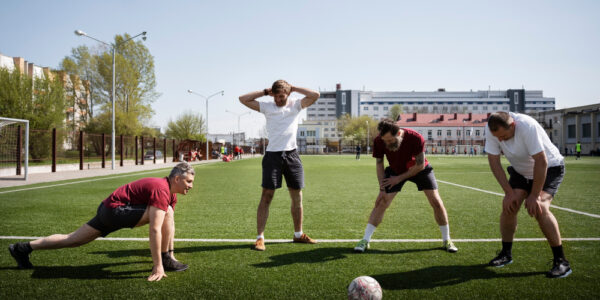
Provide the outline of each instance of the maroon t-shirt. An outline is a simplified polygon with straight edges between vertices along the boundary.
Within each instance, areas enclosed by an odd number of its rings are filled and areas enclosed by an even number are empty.
[[[103,202],[104,205],[110,208],[114,208],[130,204],[134,205],[145,204],[153,206],[165,211],[167,211],[169,205],[174,208],[177,201],[176,195],[170,193],[169,183],[167,177],[163,178],[144,178],[127,184],[118,188],[107,198]]]
[[[415,156],[424,151],[425,147],[425,141],[421,134],[409,128],[402,128],[404,131],[404,136],[401,144],[398,150],[393,152],[388,149],[379,135],[374,140],[373,157],[377,158],[381,158],[385,155],[387,158],[389,165],[394,172],[399,175],[405,172],[415,164]],[[428,165],[428,161],[425,158],[425,165]]]

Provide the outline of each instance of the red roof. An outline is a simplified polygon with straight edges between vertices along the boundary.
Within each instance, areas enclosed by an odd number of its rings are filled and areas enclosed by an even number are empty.
[[[396,123],[401,127],[460,127],[464,126],[475,127],[484,127],[487,123],[488,114],[461,114],[457,113],[443,114],[430,114],[408,113],[406,114],[400,114],[400,120]]]

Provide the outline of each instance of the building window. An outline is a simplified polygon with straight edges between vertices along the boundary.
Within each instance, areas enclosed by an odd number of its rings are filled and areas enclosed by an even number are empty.
[[[341,103],[344,107],[346,104],[346,93],[342,93]]]
[[[367,108],[369,107],[365,106],[364,105],[363,110],[367,111],[369,109]]]
[[[387,111],[389,109],[387,108],[389,107],[385,106],[384,105],[383,110]]]
[[[518,92],[514,92],[514,104],[517,105],[519,104],[519,94]]]
[[[451,135],[451,130],[447,130],[447,136],[450,137]]]
[[[493,106],[492,109],[493,111],[497,111],[498,107],[497,106]]]
[[[459,138],[461,135],[461,130],[457,130],[456,133],[456,134]]]
[[[591,136],[591,123],[586,123],[582,124],[582,138],[590,138]]]
[[[324,131],[329,131],[329,128],[324,128]]]
[[[471,136],[471,130],[466,130],[466,136]]]
[[[568,125],[567,128],[567,137],[571,139],[572,138],[576,138],[576,125],[572,124],[574,125]]]
[[[480,136],[480,130],[475,130],[475,134],[476,136]]]
[[[473,108],[473,111],[477,111],[478,110],[478,106],[473,106],[472,110]]]
[[[428,130],[428,139],[432,139],[432,130]]]
[[[483,106],[482,109],[482,110],[487,111],[488,107],[487,106]]]
[[[373,110],[378,111],[379,109],[378,105],[377,107],[376,105],[373,109]]]
[[[440,137],[442,136],[442,130],[437,130],[437,136]]]
[[[300,137],[301,135],[303,138],[304,134],[304,131],[301,131],[300,133]]]

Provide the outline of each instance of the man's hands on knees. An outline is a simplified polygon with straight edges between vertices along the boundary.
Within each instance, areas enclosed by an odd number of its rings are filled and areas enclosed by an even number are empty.
[[[541,198],[538,194],[537,196],[533,195],[529,195],[525,201],[525,205],[527,209],[528,213],[531,217],[537,217],[541,216],[543,212],[542,209],[541,202]]]
[[[517,196],[514,192],[514,191],[509,192],[511,193],[506,193],[503,200],[503,209],[509,213],[515,213],[518,211],[519,207],[519,200]]]
[[[167,277],[167,275],[165,274],[163,266],[162,265],[160,266],[154,266],[152,270],[152,274],[149,276],[147,280],[150,281],[160,281],[163,277]]]

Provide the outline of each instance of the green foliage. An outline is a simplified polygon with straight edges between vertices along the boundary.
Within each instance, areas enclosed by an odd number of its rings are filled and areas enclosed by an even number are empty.
[[[45,78],[37,78],[33,79],[26,75],[22,75],[17,68],[11,71],[4,68],[0,68],[0,114],[4,117],[23,119],[29,120],[30,125],[30,129],[47,130],[53,128],[58,128],[62,127],[65,114],[65,93],[61,79],[57,76],[52,80]],[[51,136],[44,132],[40,132],[30,131],[30,154],[33,160],[48,157],[50,150]]]
[[[402,105],[398,104],[396,104],[392,106],[389,112],[388,117],[393,120],[397,121],[399,115],[403,113],[403,109]]]
[[[364,115],[357,117],[352,117],[347,114],[341,117],[338,121],[338,130],[344,132],[344,138],[353,140],[353,141],[362,145],[366,146],[367,140],[367,129],[368,131],[368,137],[371,141],[377,134],[377,121],[373,119],[368,115]]]
[[[130,135],[140,135],[148,125],[146,121],[151,119],[153,112],[151,105],[160,95],[156,90],[156,81],[154,71],[154,59],[145,45],[140,40],[123,42],[132,36],[125,34],[123,35],[116,35],[113,43],[117,46],[115,54],[116,73],[115,78],[115,126],[117,134]],[[83,79],[88,80],[90,84],[90,91],[93,105],[89,104],[92,110],[98,104],[99,110],[95,108],[94,118],[99,117],[98,121],[90,121],[90,128],[86,131],[99,133],[98,129],[106,130],[106,122],[112,123],[109,117],[112,111],[112,104],[110,100],[112,96],[112,49],[105,47],[92,51],[83,45],[73,49],[71,56],[65,57],[60,66],[67,71],[78,75]],[[102,132],[108,133],[112,130]]]
[[[186,112],[181,115],[174,121],[170,120],[167,127],[166,133],[166,137],[180,140],[187,139],[197,140],[201,141],[205,141],[205,121],[202,116],[202,115],[191,112]]]

